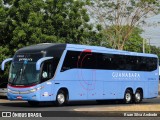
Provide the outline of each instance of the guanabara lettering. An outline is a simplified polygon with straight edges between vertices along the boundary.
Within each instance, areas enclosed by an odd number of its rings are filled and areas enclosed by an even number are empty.
[[[132,78],[140,78],[140,74],[138,73],[133,73],[119,72],[113,72],[112,75],[113,78],[129,78],[127,77]]]

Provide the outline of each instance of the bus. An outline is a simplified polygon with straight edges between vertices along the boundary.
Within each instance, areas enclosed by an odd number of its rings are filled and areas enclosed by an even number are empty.
[[[53,101],[58,106],[66,105],[69,101],[94,100],[98,101],[122,99],[126,103],[140,103],[143,99],[152,98],[156,98],[158,95],[158,82],[159,76],[158,59],[157,55],[151,54],[140,53],[111,49],[103,47],[82,45],[74,44],[61,44],[47,43],[43,43],[22,48],[17,51],[13,57],[6,60],[2,62],[2,69],[6,68],[5,67],[5,63],[12,60],[9,75],[8,83],[7,87],[8,89],[7,96],[9,100],[20,100],[27,101],[31,105],[37,105],[41,102],[48,101]]]

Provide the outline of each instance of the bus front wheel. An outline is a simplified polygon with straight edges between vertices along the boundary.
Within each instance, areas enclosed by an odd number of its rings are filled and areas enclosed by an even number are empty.
[[[66,104],[67,104],[68,100],[68,96],[63,90],[59,90],[56,97],[56,105],[58,106],[62,106]]]
[[[132,90],[127,89],[124,95],[124,102],[127,104],[133,103],[132,102],[133,96],[132,98],[133,95],[131,91]]]
[[[140,103],[142,100],[142,92],[140,90],[136,90],[136,92],[134,96],[134,102],[136,103]]]

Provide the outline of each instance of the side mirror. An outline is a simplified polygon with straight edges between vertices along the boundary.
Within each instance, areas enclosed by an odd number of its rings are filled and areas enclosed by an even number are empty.
[[[2,62],[1,66],[1,70],[4,71],[5,65],[6,63],[13,60],[13,58],[9,58],[7,59],[6,59]]]
[[[36,69],[37,71],[40,70],[41,63],[45,61],[53,58],[54,57],[44,57],[40,59],[36,62]]]

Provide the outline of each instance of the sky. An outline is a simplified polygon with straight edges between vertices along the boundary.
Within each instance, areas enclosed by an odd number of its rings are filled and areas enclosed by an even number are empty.
[[[158,24],[156,23],[160,22],[160,14],[158,15],[157,15],[153,17],[147,18],[145,21],[149,24],[147,25],[149,26],[145,25],[142,27],[144,31],[141,36],[144,38],[149,39],[150,39],[150,44],[155,46],[160,47],[160,23]],[[149,44],[149,41],[146,42]]]

